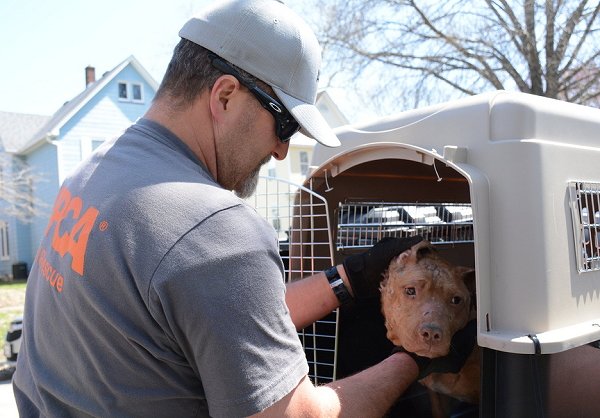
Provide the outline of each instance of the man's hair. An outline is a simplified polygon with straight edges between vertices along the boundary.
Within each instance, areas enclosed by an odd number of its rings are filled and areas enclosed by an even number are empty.
[[[201,94],[206,90],[212,88],[215,82],[223,73],[214,67],[209,56],[211,52],[199,45],[186,39],[181,39],[174,49],[173,55],[154,99],[156,100],[168,97],[174,107],[181,108],[190,104]],[[270,86],[232,64],[246,80],[252,80],[259,86],[272,93]]]

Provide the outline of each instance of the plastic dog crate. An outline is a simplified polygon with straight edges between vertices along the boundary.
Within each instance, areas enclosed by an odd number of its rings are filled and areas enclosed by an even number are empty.
[[[458,264],[475,267],[477,279],[478,345],[483,348],[481,385],[482,397],[479,407],[455,405],[454,416],[513,417],[600,417],[600,348],[600,216],[600,110],[525,94],[500,91],[390,116],[364,124],[337,128],[342,147],[330,148],[317,145],[313,155],[314,169],[302,187],[294,186],[286,200],[290,208],[285,228],[290,270],[307,271],[309,264],[316,272],[356,251],[362,251],[384,236],[423,235],[435,244],[445,258]],[[312,329],[313,341],[305,347],[314,369],[326,370],[332,380],[369,366],[389,355],[390,344],[385,337],[385,329],[378,305],[339,310],[328,322],[331,326],[322,333]],[[417,384],[407,392],[396,408],[404,416],[430,416],[425,392]],[[270,214],[278,213],[270,203]]]

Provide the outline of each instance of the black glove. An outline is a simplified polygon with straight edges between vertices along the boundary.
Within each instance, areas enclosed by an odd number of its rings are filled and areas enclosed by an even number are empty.
[[[458,373],[461,369],[475,346],[477,333],[477,324],[476,320],[472,320],[462,329],[457,331],[454,335],[452,339],[449,353],[445,356],[432,359],[426,357],[422,357],[407,351],[402,347],[395,347],[391,353],[404,352],[410,355],[415,361],[419,369],[418,380],[422,379],[432,373]]]
[[[383,273],[388,267],[392,259],[424,239],[420,236],[414,236],[412,237],[404,238],[384,237],[366,252],[359,254],[347,257],[343,262],[344,267],[354,294],[354,300],[359,301],[380,296],[379,288]]]

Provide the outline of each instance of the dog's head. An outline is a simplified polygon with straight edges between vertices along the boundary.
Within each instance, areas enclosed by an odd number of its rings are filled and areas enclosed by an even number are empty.
[[[446,355],[450,348],[451,339],[455,332],[464,327],[470,318],[475,302],[475,276],[474,269],[453,265],[441,258],[428,241],[422,241],[392,260],[382,282],[381,289],[382,312],[385,318],[388,339],[398,346],[402,346],[407,350],[421,356],[433,358]]]

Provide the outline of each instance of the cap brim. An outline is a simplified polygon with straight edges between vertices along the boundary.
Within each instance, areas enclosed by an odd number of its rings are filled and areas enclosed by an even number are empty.
[[[277,87],[272,86],[277,96],[282,102],[287,109],[301,126],[300,132],[326,146],[331,147],[336,147],[342,145],[319,111],[314,105],[306,103],[287,94]]]

